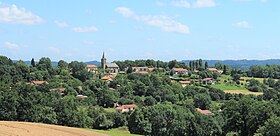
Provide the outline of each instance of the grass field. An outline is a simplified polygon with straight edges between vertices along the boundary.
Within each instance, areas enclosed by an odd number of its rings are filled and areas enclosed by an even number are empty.
[[[103,109],[107,112],[112,112],[110,113],[115,112],[116,112],[115,108],[105,108]]]
[[[120,127],[122,128],[118,128],[109,130],[95,130],[89,129],[95,132],[105,134],[111,136],[141,136],[139,135],[134,134],[130,134],[130,132],[129,132],[127,127]]]
[[[5,121],[0,121],[0,136],[107,136],[110,134],[101,133],[93,131],[77,128],[62,126],[57,125],[53,125],[38,123],[25,122]]]
[[[246,90],[224,90],[225,93],[238,94],[243,94],[247,95],[250,94],[257,95],[261,95],[264,93],[262,92],[253,92]]]
[[[231,85],[221,84],[215,84],[213,85],[212,86],[212,87],[223,90],[246,90],[246,88],[242,86]]]
[[[239,79],[244,80],[245,83],[247,79],[248,80],[253,79],[260,81],[259,82],[263,83],[263,82],[265,78],[260,78],[246,77],[242,77]]]

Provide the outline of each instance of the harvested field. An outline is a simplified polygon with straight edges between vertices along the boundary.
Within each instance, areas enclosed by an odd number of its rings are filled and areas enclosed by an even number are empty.
[[[44,124],[36,123],[20,122],[4,121],[0,121],[0,136],[108,136],[105,134],[103,134],[96,132],[93,131],[76,128],[68,127],[53,125]]]
[[[223,92],[227,93],[236,94],[243,94],[247,95],[250,94],[257,95],[261,95],[264,93],[262,92],[253,92],[246,90],[226,90]]]

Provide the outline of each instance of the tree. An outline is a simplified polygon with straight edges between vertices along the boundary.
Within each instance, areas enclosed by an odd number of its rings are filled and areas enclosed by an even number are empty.
[[[133,71],[132,67],[130,66],[129,66],[126,72],[128,73],[132,73]]]
[[[209,65],[208,67],[208,61],[206,61],[205,64],[205,69],[208,69]]]
[[[156,100],[156,99],[151,96],[147,96],[149,97],[146,97],[144,101],[145,105],[150,106],[151,106],[155,105],[157,101]]]
[[[152,131],[152,125],[147,118],[145,118],[142,112],[142,111],[139,110],[135,110],[130,116],[128,120],[128,127],[130,132],[134,134],[139,134],[150,135]]]
[[[203,67],[203,63],[202,59],[199,59],[199,67]]]
[[[68,68],[68,63],[66,61],[62,60],[61,59],[58,63],[58,67],[61,69],[67,70]]]
[[[232,69],[231,71],[231,75],[234,82],[238,82],[240,79],[240,75],[238,73],[240,72],[236,69]]]
[[[215,68],[218,69],[223,69],[224,68],[224,64],[220,63],[222,62],[218,62],[216,63],[215,64]]]
[[[33,67],[37,66],[36,65],[34,58],[32,58],[31,62],[31,66]]]
[[[178,62],[175,60],[173,60],[168,63],[168,67],[171,69],[175,67],[178,67]]]
[[[72,73],[72,76],[79,79],[79,80],[84,81],[88,79],[89,79],[90,75],[90,73],[85,69],[86,65],[85,63],[76,61],[72,61],[69,65],[69,67]]]
[[[193,65],[192,61],[189,61],[189,67],[192,71],[193,70],[193,66],[192,63]]]
[[[272,116],[274,117],[272,117],[268,120],[266,121],[264,126],[260,127],[257,132],[264,136],[278,136],[280,133],[280,117]]]
[[[248,83],[247,89],[254,92],[262,92],[268,88],[263,84],[257,80],[256,79],[252,79],[250,80],[249,81],[249,85]]]
[[[225,64],[223,67],[223,74],[227,74],[227,66]]]
[[[203,94],[196,94],[194,97],[194,106],[203,110],[209,109],[210,107],[211,99],[209,95]]]
[[[113,127],[113,122],[109,119],[107,117],[105,114],[106,113],[103,113],[99,114],[97,118],[93,121],[94,123],[93,122],[93,127],[99,129],[108,129],[112,127]]]
[[[198,60],[195,60],[195,67],[196,69],[199,68],[199,64]]]
[[[37,66],[39,70],[50,70],[52,67],[50,58],[44,57],[42,57],[39,61],[38,66]]]

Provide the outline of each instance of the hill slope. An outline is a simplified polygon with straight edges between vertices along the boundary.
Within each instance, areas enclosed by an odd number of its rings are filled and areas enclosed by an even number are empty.
[[[0,136],[108,136],[105,134],[103,134],[96,132],[88,130],[83,130],[83,129],[67,127],[54,125],[43,124],[39,123],[19,122],[4,121],[0,121]]]

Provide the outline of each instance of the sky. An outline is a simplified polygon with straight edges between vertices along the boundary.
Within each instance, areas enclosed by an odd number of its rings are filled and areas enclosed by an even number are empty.
[[[14,60],[31,60],[31,58],[38,60],[42,57],[48,57],[55,61],[62,60],[71,61],[75,60],[84,61],[100,60],[103,51],[108,61],[121,60],[151,59],[167,61],[171,60],[210,59],[226,60],[229,59],[280,59],[280,33],[280,13],[280,0],[132,0],[39,0],[0,0],[0,54],[8,57]]]

